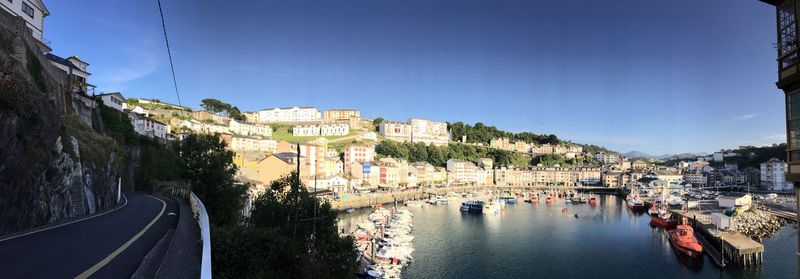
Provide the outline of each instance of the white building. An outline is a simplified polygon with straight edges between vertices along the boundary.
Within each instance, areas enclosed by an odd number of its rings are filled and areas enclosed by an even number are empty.
[[[276,123],[309,122],[319,121],[321,118],[321,114],[317,108],[313,107],[289,107],[287,108],[277,108],[265,109],[257,112],[257,122],[262,123]]]
[[[449,159],[447,162],[447,166],[448,182],[456,184],[475,184],[479,182],[477,173],[478,169],[473,163],[468,161],[456,159]]]
[[[45,56],[51,64],[65,73],[67,77],[67,86],[70,92],[77,92],[87,94],[89,86],[93,87],[93,85],[88,84],[88,79],[91,74],[88,71],[88,63],[73,55],[67,58],[63,58],[52,53],[47,53]]]
[[[362,140],[374,141],[377,142],[378,138],[377,139],[377,134],[374,132],[369,132],[362,134],[360,138]]]
[[[318,125],[297,125],[292,128],[292,134],[295,136],[319,136],[320,134],[320,126]]]
[[[350,128],[348,124],[325,124],[320,127],[320,132],[322,136],[344,136],[349,134],[350,130]]]
[[[385,120],[379,124],[379,133],[387,139],[404,142],[405,141],[411,141],[412,128],[410,124],[403,122],[395,121],[391,121]]]
[[[97,95],[97,97],[100,97],[103,102],[104,105],[110,107],[119,111],[123,111],[123,103],[125,103],[125,99],[123,95],[119,92],[114,92],[112,93],[108,93]]]
[[[167,139],[167,134],[169,133],[169,129],[167,125],[141,114],[130,112],[128,114],[135,132],[140,135],[146,136],[152,138],[157,138],[165,140]]]
[[[784,161],[774,158],[773,158],[765,162],[760,165],[760,176],[762,187],[768,190],[777,191],[789,190],[793,189],[793,184],[786,181],[786,172],[789,166]]]
[[[450,135],[447,129],[447,122],[438,122],[420,119],[412,119],[408,122],[411,127],[411,143],[421,142],[427,144],[433,144],[439,146],[448,144],[450,140]]]
[[[724,160],[724,153],[722,152],[716,152],[712,155],[713,157],[713,161],[716,162],[723,162]]]
[[[220,137],[228,143],[230,150],[237,151],[246,151],[267,152],[274,153],[277,148],[277,141],[269,139],[264,139],[253,137],[238,135],[224,134]]]
[[[44,30],[44,18],[50,14],[44,3],[40,0],[5,0],[0,2],[0,6],[8,12],[14,15],[22,17],[25,21],[27,26],[33,37],[41,42],[48,49],[50,49],[49,42],[46,41],[43,36]]]
[[[250,136],[255,136],[272,137],[272,129],[270,126],[254,124],[239,122],[235,120],[231,120],[229,123],[229,131],[236,134]]]

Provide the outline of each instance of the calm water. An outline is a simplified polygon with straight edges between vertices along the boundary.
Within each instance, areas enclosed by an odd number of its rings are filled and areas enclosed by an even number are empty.
[[[792,226],[787,226],[777,234],[764,242],[766,252],[763,266],[757,269],[745,270],[730,266],[721,271],[708,256],[696,262],[682,261],[671,248],[664,231],[649,226],[650,217],[646,214],[632,213],[624,205],[624,200],[615,196],[601,196],[598,207],[592,207],[587,204],[567,205],[558,202],[553,205],[520,203],[507,206],[503,215],[484,215],[461,213],[457,201],[447,205],[410,209],[414,214],[414,262],[402,272],[404,278],[630,278],[797,278],[796,231]],[[362,210],[342,217],[341,226],[345,229],[365,218],[369,211]],[[563,207],[569,207],[569,213],[561,213]],[[574,218],[576,212],[581,218]]]

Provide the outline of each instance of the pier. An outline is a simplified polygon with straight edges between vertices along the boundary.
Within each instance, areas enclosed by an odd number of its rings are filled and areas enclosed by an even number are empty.
[[[722,267],[729,263],[744,267],[756,266],[761,264],[763,260],[764,246],[760,243],[738,232],[722,231],[718,230],[714,224],[712,224],[710,216],[711,210],[690,210],[685,213],[687,218],[695,230],[697,239],[703,244],[704,252],[712,258],[716,264]],[[671,212],[679,216],[683,216],[682,210],[672,210]]]

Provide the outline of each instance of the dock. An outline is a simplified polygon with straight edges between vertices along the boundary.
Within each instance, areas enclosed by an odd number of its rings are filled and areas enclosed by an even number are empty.
[[[718,266],[723,267],[730,264],[747,267],[760,265],[763,261],[764,246],[760,243],[738,232],[726,231],[719,231],[711,221],[710,215],[715,210],[699,209],[686,211],[686,216],[689,222],[695,230],[697,239],[702,243],[705,253],[711,257]],[[672,210],[671,212],[679,216],[684,214],[679,210]]]
[[[797,221],[797,214],[794,212],[779,209],[767,207],[761,208],[762,211],[769,213],[777,217],[785,219],[789,221]]]

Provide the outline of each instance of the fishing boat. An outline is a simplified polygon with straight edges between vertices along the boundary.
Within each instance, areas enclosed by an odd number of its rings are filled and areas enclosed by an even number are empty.
[[[685,217],[683,217],[681,224],[674,229],[668,231],[669,240],[673,247],[677,252],[693,258],[698,256],[702,253],[703,249],[702,245],[696,240],[692,227],[688,225]]]
[[[531,203],[537,203],[538,205],[539,201],[538,194],[534,194],[532,195],[531,196]]]
[[[588,199],[584,196],[579,196],[581,197],[573,198],[573,203],[583,203],[587,203]],[[577,199],[577,202],[576,201]]]
[[[565,200],[565,203],[572,203],[573,202],[571,198],[567,197]]]
[[[523,201],[527,203],[531,203],[531,198],[529,193],[525,193],[523,196]]]
[[[478,213],[482,213],[483,211],[484,206],[484,202],[479,200],[473,200],[471,201],[463,202],[460,207],[460,210],[463,212]]]
[[[597,204],[597,200],[594,196],[590,196],[588,202],[591,206],[596,206]]]
[[[659,209],[657,207],[655,203],[653,203],[653,204],[648,210],[648,214],[650,214],[652,216],[657,216],[659,213]]]
[[[678,220],[672,217],[672,214],[665,212],[663,212],[651,217],[651,223],[652,225],[668,229],[673,229],[679,224]]]
[[[546,199],[546,203],[548,204],[552,204],[554,200],[552,196],[548,196]]]
[[[634,210],[642,210],[646,207],[644,203],[638,196],[634,195],[628,195],[626,199],[626,203],[628,208]]]
[[[411,200],[413,201],[407,201],[405,202],[405,206],[410,207],[423,207],[424,205],[425,204],[421,201],[415,200]]]

